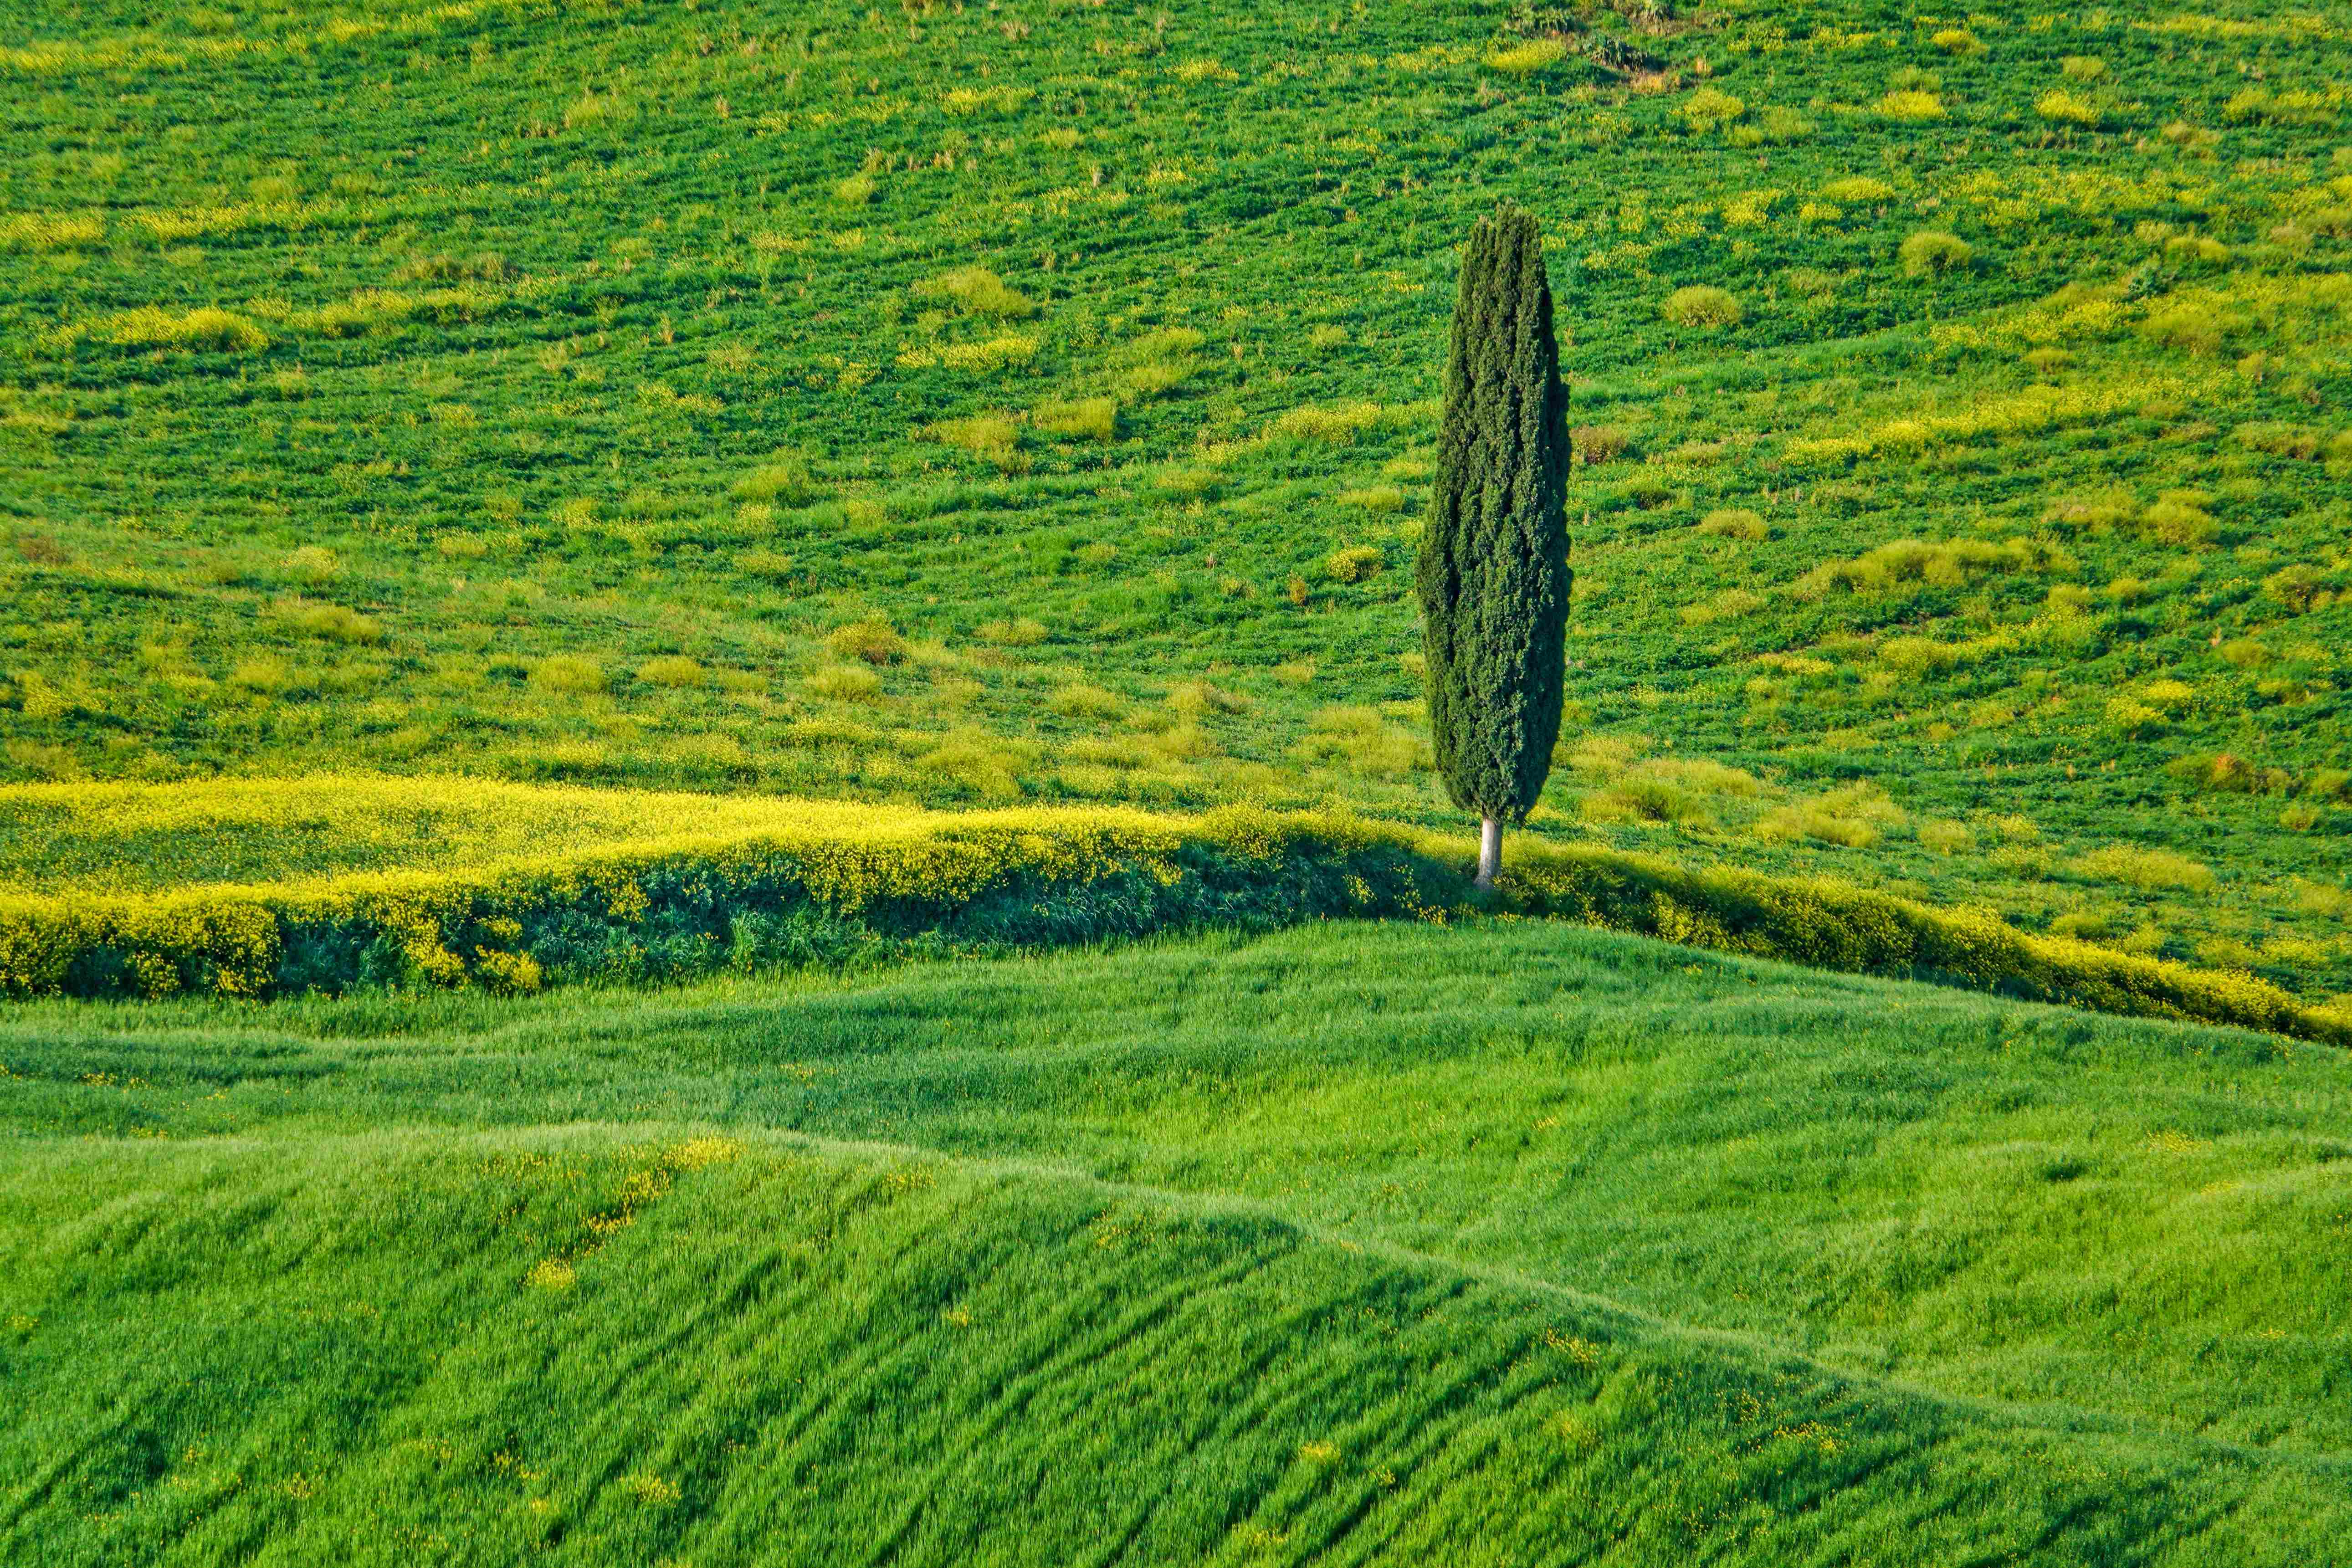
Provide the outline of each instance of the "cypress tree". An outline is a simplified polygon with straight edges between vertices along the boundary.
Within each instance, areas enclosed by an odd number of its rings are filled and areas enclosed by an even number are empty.
[[[1564,512],[1570,447],[1550,293],[1537,220],[1507,201],[1473,230],[1459,280],[1431,508],[1418,561],[1418,591],[1425,619],[1428,700],[1437,767],[1454,804],[1482,816],[1478,883],[1489,887],[1499,866],[1502,827],[1525,819],[1548,777],[1563,701],[1565,629],[1571,588]]]

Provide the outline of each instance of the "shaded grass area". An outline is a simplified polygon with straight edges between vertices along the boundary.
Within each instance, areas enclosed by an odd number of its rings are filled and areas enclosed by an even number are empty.
[[[1350,925],[1129,950],[625,994],[21,1006],[0,1027],[6,1198],[0,1200],[0,1510],[11,1561],[460,1561],[1363,1562],[1438,1552],[1449,1562],[2318,1562],[2352,1511],[2344,1267],[2352,1260],[2352,1074],[2337,1053],[2243,1034],[2109,1019],[1724,958],[1591,931],[1497,922],[1449,931]]]

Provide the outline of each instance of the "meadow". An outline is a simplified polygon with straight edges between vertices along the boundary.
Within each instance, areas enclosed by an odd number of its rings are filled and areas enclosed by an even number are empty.
[[[2352,755],[2343,725],[2352,595],[2352,12],[2232,1],[1916,16],[1854,0],[0,0],[0,1558],[10,1563],[896,1563],[2332,1564],[2351,1535]],[[1461,240],[1505,197],[1543,223],[1571,395],[1570,698],[1550,784],[1489,897],[1467,889],[1465,826],[1431,773],[1413,575]]]
[[[645,991],[20,1005],[0,1019],[0,1540],[11,1563],[2311,1563],[2329,1561],[2352,1516],[2343,1270],[2352,1259],[2352,1084],[2342,1052],[2260,1035],[2137,1022],[1704,954],[1613,934],[1489,921],[1451,931],[1381,924]]]
[[[1848,6],[1248,5],[653,4],[467,2],[438,6],[0,6],[0,744],[19,781],[175,781],[373,772],[929,804],[1345,805],[1421,825],[1452,820],[1428,773],[1408,574],[1428,467],[1454,245],[1496,197],[1525,202],[1552,235],[1578,430],[1570,731],[1536,831],[1680,859],[1836,877],[1927,902],[1986,908],[2024,930],[2255,974],[2320,1002],[2351,989],[2343,732],[2347,181],[2342,17],[2246,5],[1898,18]]]

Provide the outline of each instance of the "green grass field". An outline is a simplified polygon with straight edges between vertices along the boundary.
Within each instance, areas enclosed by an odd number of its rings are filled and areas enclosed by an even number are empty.
[[[0,1561],[28,1563],[1194,1563],[2336,1564],[2352,1535],[2352,1078],[2334,1048],[1768,964],[1769,952],[2326,1035],[2351,1006],[2352,9],[2227,1],[1925,16],[1853,0],[894,0],[0,1],[0,986],[152,1002],[12,1001],[0,1010]],[[1081,864],[1042,836],[1063,806],[1337,808],[1297,822],[1464,831],[1431,769],[1412,578],[1460,243],[1506,197],[1543,223],[1571,392],[1574,599],[1565,731],[1520,864],[1615,876],[1607,921],[1696,947],[1587,930],[1601,905],[1428,899],[1455,868],[1259,855],[1250,840]],[[1878,892],[1916,905],[2011,968],[1922,963]],[[993,847],[906,808],[1022,807]],[[1378,908],[1427,923],[1201,931]],[[2095,994],[2022,979],[2047,956],[2120,981]],[[906,882],[952,859],[983,897]]]
[[[157,779],[371,770],[921,801],[1349,802],[1420,820],[1448,816],[1426,770],[1407,581],[1431,449],[1454,245],[1497,196],[1527,203],[1552,234],[1579,436],[1571,729],[1538,830],[1843,877],[2328,994],[2352,990],[2342,712],[2352,174],[2341,8],[2157,5],[1916,19],[1853,5],[1607,5],[945,4],[297,4],[171,8],[0,3],[0,752],[16,779]]]
[[[10,1563],[2317,1563],[2352,1530],[2352,1332],[2340,1284],[2352,1257],[2352,1077],[2342,1053],[2262,1037],[2118,1020],[1731,960],[1601,933],[1505,921],[1444,931],[1375,925],[666,992],[23,1007],[1,1018],[0,1542]]]

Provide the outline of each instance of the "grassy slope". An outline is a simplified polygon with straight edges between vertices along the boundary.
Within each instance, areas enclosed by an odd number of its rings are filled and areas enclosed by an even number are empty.
[[[1405,584],[1457,237],[1496,195],[1531,203],[1557,233],[1579,418],[1631,443],[1580,477],[1576,698],[1590,719],[1552,793],[1553,824],[1709,857],[1818,866],[2334,990],[2347,987],[2340,725],[2345,353],[2343,110],[2321,91],[2347,71],[2342,18],[2247,6],[1978,16],[1972,54],[1862,5],[1731,6],[1641,43],[1672,68],[1647,93],[1572,58],[1523,79],[1487,68],[1500,6],[1192,3],[1153,16],[1066,4],[887,8],[871,20],[801,0],[709,11],[634,4],[383,9],[1,5],[0,528],[0,740],[18,777],[447,768],[536,777],[927,799],[1347,797],[1426,816]],[[1805,574],[1900,539],[2037,546],[1810,594]],[[269,341],[237,353],[114,342],[139,309],[234,310]],[[825,672],[825,634],[866,614],[892,618],[919,647],[866,692]],[[976,262],[1039,307],[999,321],[925,287]],[[1688,284],[1728,286],[1747,310],[1733,329],[1675,328],[1659,308]],[[1055,436],[1033,414],[1053,399],[1116,399],[1112,441]],[[1336,440],[1284,433],[1286,413],[1365,398],[1388,412]],[[923,357],[1010,333],[1037,340],[1032,363],[980,374]],[[1952,231],[1975,249],[1958,271],[1911,277],[1897,251],[1919,229]],[[1003,458],[934,438],[973,416],[1011,420]],[[2225,750],[2247,764],[2214,792],[2164,769]],[[1390,569],[1349,584],[1326,570],[1340,546],[1378,547]],[[740,483],[784,447],[814,470],[809,486]],[[1697,527],[1718,508],[1752,510],[1769,531],[1752,542]],[[2114,845],[2162,847],[2200,865],[2084,857]],[[1940,120],[1889,118],[1888,91],[1926,92]],[[2050,91],[2072,93],[2095,123],[2047,116]]]
[[[2352,1248],[2352,1080],[2338,1053],[1713,959],[1599,933],[1501,925],[1450,932],[1370,928],[666,994],[139,1008],[25,1007],[5,1020],[0,1508],[11,1560],[402,1561],[436,1541],[449,1561],[783,1562],[1366,1561],[1438,1552],[1449,1562],[2316,1562],[2352,1521],[2351,1341],[2338,1286]]]

